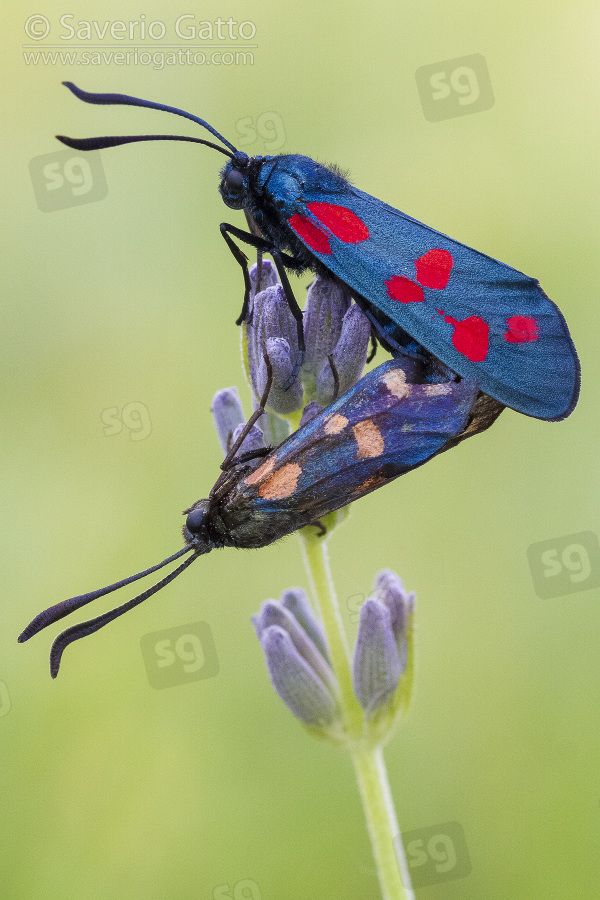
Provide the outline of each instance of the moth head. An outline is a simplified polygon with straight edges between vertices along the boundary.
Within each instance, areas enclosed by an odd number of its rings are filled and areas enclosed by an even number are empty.
[[[230,209],[242,209],[246,204],[246,200],[248,192],[248,180],[249,160],[247,156],[239,154],[233,157],[232,160],[225,165],[221,172],[221,181],[219,187],[219,191],[224,202]]]
[[[210,543],[209,531],[210,523],[210,504],[208,500],[203,499],[198,501],[188,511],[187,518],[183,528],[183,537],[187,544],[195,549],[200,549]]]

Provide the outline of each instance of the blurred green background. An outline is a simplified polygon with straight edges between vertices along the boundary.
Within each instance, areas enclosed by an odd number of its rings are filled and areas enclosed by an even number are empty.
[[[223,219],[243,227],[243,216],[225,209],[217,192],[221,156],[191,144],[153,143],[102,152],[107,195],[76,206],[64,184],[62,208],[41,212],[34,195],[47,187],[38,169],[31,182],[29,160],[59,152],[53,136],[173,132],[205,136],[191,124],[144,110],[85,106],[59,85],[70,78],[89,90],[125,92],[182,107],[206,118],[248,153],[299,152],[349,168],[356,185],[423,221],[538,278],[566,316],[583,365],[583,396],[571,419],[551,425],[507,411],[489,432],[361,501],[329,544],[336,585],[352,639],[358,603],[380,567],[393,567],[417,594],[418,673],[410,718],[385,751],[399,822],[408,832],[456,821],[464,831],[472,872],[417,891],[427,898],[597,898],[600,892],[599,652],[598,467],[598,5],[592,2],[361,4],[204,3],[193,8],[165,3],[78,5],[76,13],[50,0],[30,10],[8,2],[1,60],[5,114],[3,163],[2,542],[0,895],[7,898],[238,898],[296,900],[378,897],[374,866],[349,759],[306,734],[272,692],[250,618],[264,599],[305,580],[296,536],[261,551],[212,553],[146,605],[68,650],[57,682],[48,677],[47,654],[57,626],[19,647],[17,633],[43,607],[135,572],[180,548],[181,510],[209,491],[221,459],[208,408],[215,389],[237,383],[248,408],[235,322],[241,299],[241,275],[218,232]],[[68,50],[173,49],[210,43],[220,51],[235,40],[187,40],[173,31],[181,14],[187,26],[219,18],[253,23],[253,62],[212,65],[105,64],[25,62],[23,50]],[[150,686],[140,646],[142,636],[205,621],[213,632],[219,674],[158,690]],[[486,59],[494,105],[431,123],[425,115],[414,76],[418,68],[476,54]],[[164,40],[63,40],[62,14],[84,21],[140,20],[165,22]],[[536,593],[527,550],[542,541],[555,548],[566,586],[543,600]],[[43,20],[32,21],[34,40],[23,31],[26,17],[45,15],[52,31],[39,40]],[[578,582],[570,578],[587,554],[589,573]],[[119,426],[127,404],[134,417]],[[90,615],[110,608],[106,597]]]

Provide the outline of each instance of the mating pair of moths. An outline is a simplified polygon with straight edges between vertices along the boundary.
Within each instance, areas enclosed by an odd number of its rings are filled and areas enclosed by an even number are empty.
[[[537,281],[426,226],[352,186],[339,172],[300,155],[250,157],[239,151],[205,121],[181,110],[124,95],[87,93],[66,82],[75,96],[89,103],[138,106],[174,113],[204,126],[224,146],[202,139],[171,134],[60,140],[70,148],[87,151],[147,140],[178,140],[206,144],[230,158],[221,173],[220,193],[228,208],[244,210],[251,232],[222,223],[221,232],[244,275],[245,295],[239,323],[248,315],[250,282],[246,259],[233,237],[272,256],[297,326],[301,360],[304,347],[302,316],[285,271],[311,271],[345,284],[370,320],[374,336],[393,355],[276,448],[268,451],[258,468],[236,458],[236,444],[207,500],[200,500],[187,511],[183,548],[160,564],[108,587],[64,601],[38,615],[18,638],[21,642],[90,601],[154,572],[183,555],[191,554],[166,577],[122,606],[63,632],[53,644],[50,660],[51,676],[56,677],[62,653],[69,643],[95,631],[165,586],[198,557],[217,547],[262,547],[336,510],[488,427],[505,406],[533,417],[554,421],[567,417],[577,402],[580,378],[579,361],[562,314],[542,290]]]

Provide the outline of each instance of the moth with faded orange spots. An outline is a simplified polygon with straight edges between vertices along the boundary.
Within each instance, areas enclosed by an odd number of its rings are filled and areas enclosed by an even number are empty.
[[[159,564],[112,585],[59,603],[37,616],[23,632],[18,641],[24,642],[42,629],[97,598],[142,578],[184,555],[191,554],[165,578],[125,604],[94,619],[67,629],[55,640],[50,657],[51,675],[56,677],[64,648],[74,641],[92,633],[151,596],[175,578],[198,557],[220,547],[261,548],[306,525],[320,526],[321,518],[371,492],[491,425],[504,406],[481,392],[475,382],[460,378],[429,384],[422,368],[407,357],[388,361],[364,376],[358,383],[274,449],[264,451],[258,465],[244,454],[235,456],[247,432],[266,404],[268,386],[261,404],[242,433],[223,464],[224,470],[206,499],[199,500],[185,512],[187,516],[183,531],[185,546]]]
[[[305,268],[345,284],[370,320],[374,334],[391,354],[406,353],[429,364],[432,356],[463,378],[476,380],[487,395],[528,416],[557,421],[569,415],[578,400],[580,377],[579,361],[565,321],[558,307],[545,294],[538,281],[425,225],[354,187],[335,166],[327,167],[299,154],[247,157],[203,119],[173,107],[120,94],[88,93],[65,81],[76,97],[93,104],[129,105],[170,112],[193,121],[208,130],[222,145],[187,136],[153,135],[75,139],[58,137],[66,146],[85,151],[150,140],[190,141],[207,145],[230,158],[221,172],[220,193],[227,207],[245,212],[251,234],[222,222],[221,233],[244,275],[245,297],[238,325],[249,316],[250,282],[246,257],[235,243],[234,238],[272,255],[298,328],[299,355],[294,375],[300,367],[304,345],[302,317],[285,270],[301,273]]]

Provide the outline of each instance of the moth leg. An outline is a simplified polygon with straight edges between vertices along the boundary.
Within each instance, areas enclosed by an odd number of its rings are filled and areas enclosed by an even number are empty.
[[[371,332],[370,336],[371,344],[371,350],[366,360],[367,364],[371,362],[374,358],[376,354],[377,350],[377,333],[372,323],[371,324]]]
[[[229,492],[232,481],[235,483],[236,477],[236,473],[231,470],[235,467],[256,458],[266,456],[272,451],[273,447],[266,447],[264,448],[258,448],[253,451],[249,451],[237,457],[232,461],[231,468],[222,472],[210,492],[209,497],[212,507],[216,504]],[[188,512],[191,510],[187,510],[183,512]]]
[[[249,451],[239,455],[235,459],[235,464],[237,465],[268,455],[274,448],[272,445],[267,447],[258,448],[255,450]]]
[[[262,266],[263,260],[263,250],[257,247],[256,258],[257,256],[256,280],[255,293],[258,294],[260,292],[262,283],[262,274],[263,270]],[[262,233],[249,209],[244,206],[244,212],[249,231],[255,236],[262,237]],[[252,323],[252,310],[251,310],[248,317],[247,322],[250,326]]]
[[[236,322],[237,326],[247,320],[251,286],[248,268],[248,258],[233,241],[231,235],[262,252],[271,252],[274,248],[270,242],[260,236],[249,233],[227,223],[221,223],[220,231],[233,257],[242,269],[245,289],[242,310]],[[280,254],[284,264],[289,268],[298,268],[299,264],[295,259],[287,254]]]
[[[392,353],[395,351],[403,352],[404,348],[399,343],[393,339],[386,329],[384,325],[377,320],[371,311],[361,298],[353,297],[371,324],[371,338],[373,342],[373,350],[366,361],[368,362],[375,356],[375,339],[378,339],[387,350]],[[395,326],[394,323],[390,323],[389,330],[394,330]]]
[[[317,530],[317,537],[323,537],[327,534],[327,529],[320,520],[310,524],[309,528],[310,527],[315,527]]]
[[[302,313],[293,293],[285,268],[283,254],[273,246],[270,251],[276,266],[287,301],[291,312],[296,321],[298,336],[299,354],[290,379],[290,383],[295,379],[303,359],[305,350],[305,345],[303,327]]]
[[[243,443],[253,426],[264,413],[268,397],[273,381],[273,370],[272,365],[267,353],[265,351],[264,358],[267,370],[267,378],[265,388],[259,405],[249,419],[223,461],[221,465],[221,470],[226,471],[238,462],[235,458],[237,452]],[[255,451],[252,451],[254,455],[257,455]]]
[[[272,253],[276,248],[271,242],[262,237],[243,230],[227,223],[221,223],[220,228],[221,232],[229,247],[233,245],[240,254],[243,255],[229,237],[231,235],[244,243],[268,253]],[[278,251],[284,264],[288,269],[295,270],[302,268],[302,264],[294,257],[284,252]]]
[[[243,321],[247,320],[248,316],[249,302],[251,285],[248,268],[248,258],[239,248],[230,237],[228,233],[229,226],[225,223],[221,223],[220,228],[221,233],[228,247],[234,258],[242,269],[244,281],[244,298],[241,312],[236,321],[236,325],[241,325]]]
[[[339,393],[339,388],[340,384],[339,379],[339,373],[336,366],[334,361],[333,354],[329,354],[327,358],[331,369],[334,382],[334,388],[331,403],[335,402],[337,400]]]

